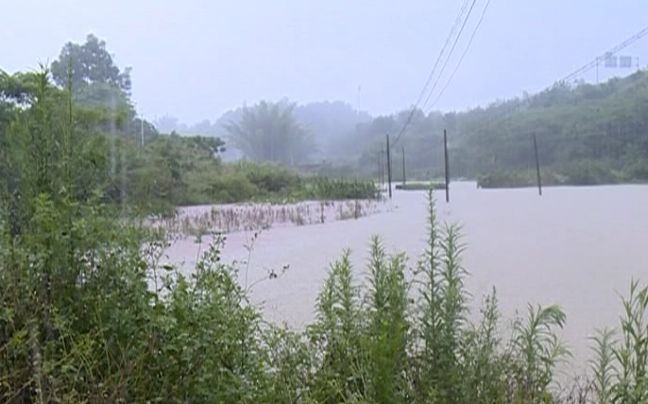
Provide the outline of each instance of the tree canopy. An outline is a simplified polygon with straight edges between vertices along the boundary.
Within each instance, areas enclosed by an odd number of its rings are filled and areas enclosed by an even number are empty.
[[[95,84],[105,84],[127,93],[131,90],[130,68],[126,68],[122,71],[116,66],[111,55],[106,48],[106,42],[89,33],[85,43],[81,45],[69,42],[62,49],[58,59],[51,64],[51,72],[55,83],[64,87],[71,78],[73,88],[81,88]]]
[[[443,156],[442,135],[445,128],[448,132],[452,176],[475,178],[482,174],[500,171],[526,171],[534,168],[534,155],[531,135],[536,134],[542,167],[567,177],[567,182],[578,183],[576,177],[582,177],[584,171],[614,174],[600,177],[602,182],[607,182],[614,176],[620,181],[648,180],[648,71],[640,71],[624,78],[615,78],[599,85],[558,83],[537,94],[493,103],[487,107],[448,113],[416,111],[410,125],[396,146],[406,148],[408,170],[421,177],[438,176],[443,174]],[[359,125],[344,147],[361,155],[358,167],[366,175],[378,175],[378,154],[384,146],[385,134],[390,133],[396,137],[407,118],[401,113],[377,117],[368,123]],[[400,158],[399,149],[394,158]],[[597,182],[591,177],[587,182]]]
[[[113,131],[117,129],[123,134],[141,140],[149,141],[157,135],[157,131],[154,126],[138,117],[130,97],[131,83],[129,66],[121,70],[115,63],[113,57],[107,49],[106,43],[90,33],[84,44],[68,43],[62,48],[58,59],[51,63],[50,71],[54,84],[64,88],[71,87],[74,102],[80,106],[92,109],[102,113],[110,118],[106,120],[103,131]]]
[[[272,103],[263,101],[252,107],[243,108],[241,118],[237,123],[233,121],[225,125],[226,130],[233,145],[244,153],[246,157],[256,161],[262,161],[294,165],[307,159],[308,155],[313,152],[313,143],[304,128],[299,124],[294,115],[294,104],[280,103]]]

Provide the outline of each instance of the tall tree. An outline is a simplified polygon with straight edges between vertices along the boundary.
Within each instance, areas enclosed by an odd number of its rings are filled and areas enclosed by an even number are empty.
[[[60,86],[65,86],[71,76],[73,88],[80,89],[93,84],[106,84],[127,93],[131,90],[130,67],[125,68],[123,72],[115,65],[111,55],[107,50],[105,41],[98,39],[95,35],[89,34],[85,43],[81,45],[69,42],[64,46],[58,59],[51,64],[51,71],[54,81]]]
[[[53,62],[50,70],[52,78],[57,85],[61,87],[71,86],[75,103],[81,106],[90,108],[103,112],[106,117],[102,130],[108,132],[119,132],[139,141],[148,141],[157,136],[157,131],[153,125],[138,118],[130,97],[131,83],[130,73],[131,69],[127,67],[122,70],[114,63],[113,58],[106,47],[106,42],[89,33],[84,44],[67,43],[62,49],[58,59]]]
[[[125,68],[123,72],[115,65],[111,55],[106,48],[106,43],[90,33],[82,45],[69,42],[63,47],[58,59],[51,64],[51,74],[55,83],[62,87],[72,86],[75,101],[80,105],[117,112],[122,116],[122,120],[128,121],[134,119],[135,113],[130,97],[131,82],[130,75],[130,68]]]
[[[294,115],[294,105],[283,102],[273,103],[263,101],[252,107],[243,108],[241,119],[237,122],[231,122],[225,125],[233,146],[242,151],[248,158],[258,161],[266,161],[290,165],[296,164],[305,161],[313,149],[313,144],[307,133],[297,121]]]

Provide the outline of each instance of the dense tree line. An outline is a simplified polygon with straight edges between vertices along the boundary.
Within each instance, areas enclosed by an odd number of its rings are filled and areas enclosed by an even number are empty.
[[[559,83],[535,95],[494,103],[487,107],[461,112],[445,113],[414,111],[413,119],[401,141],[407,151],[408,168],[417,176],[439,176],[442,172],[442,132],[445,127],[448,131],[453,176],[475,178],[484,174],[507,174],[521,175],[535,167],[531,135],[537,136],[541,165],[548,170],[553,181],[565,181],[569,183],[586,183],[628,181],[646,181],[648,177],[648,71],[639,71],[625,78],[615,78],[599,85],[580,83],[573,85]],[[377,155],[384,147],[384,136],[388,133],[395,137],[407,121],[409,112],[375,118],[371,123],[361,125],[348,143],[362,154],[360,167],[374,167],[365,173],[376,176],[377,171]]]

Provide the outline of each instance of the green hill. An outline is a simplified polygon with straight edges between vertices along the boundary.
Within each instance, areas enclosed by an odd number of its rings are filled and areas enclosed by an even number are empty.
[[[648,181],[648,71],[639,71],[625,78],[616,78],[599,85],[581,83],[573,84],[559,83],[537,94],[493,103],[486,107],[460,112],[444,113],[415,111],[407,131],[397,143],[393,154],[397,167],[400,167],[401,145],[406,149],[407,169],[412,177],[423,179],[441,175],[443,168],[442,135],[445,127],[448,131],[452,177],[478,178],[484,186],[525,186],[535,181],[532,135],[537,137],[544,182],[563,184],[588,184]],[[367,175],[379,175],[378,155],[385,142],[385,133],[391,133],[396,139],[410,111],[388,116],[377,117],[371,122],[358,126],[353,139],[361,145],[359,168]]]

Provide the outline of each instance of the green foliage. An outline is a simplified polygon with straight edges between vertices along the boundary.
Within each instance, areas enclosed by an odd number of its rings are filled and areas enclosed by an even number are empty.
[[[162,386],[154,393],[158,400],[165,401],[174,400],[208,402],[250,402],[261,393],[257,389],[263,385],[263,374],[259,365],[263,358],[257,335],[259,325],[257,312],[246,303],[244,292],[237,282],[236,273],[229,267],[220,263],[220,251],[221,243],[211,245],[197,265],[191,282],[180,276],[174,285],[170,286],[170,297],[164,305],[164,313],[156,319],[156,342],[160,350],[154,367],[148,370],[154,378],[151,386]]]
[[[554,331],[555,327],[563,328],[566,317],[563,311],[556,305],[545,307],[528,305],[528,317],[526,322],[519,321],[515,323],[513,341],[514,353],[519,359],[520,368],[517,375],[518,391],[514,394],[516,401],[527,402],[538,402],[545,401],[548,396],[548,388],[553,379],[553,369],[558,361],[562,359],[568,352],[558,339]]]
[[[648,158],[642,158],[644,159],[639,159],[629,164],[625,170],[629,178],[639,181],[644,181],[642,182],[648,181]]]
[[[648,287],[640,288],[638,282],[632,281],[629,298],[623,299],[624,315],[621,319],[621,343],[613,348],[615,357],[618,363],[617,382],[612,387],[614,402],[633,403],[640,403],[648,400],[648,375],[646,371],[648,366]]]
[[[287,105],[280,103],[269,103],[264,101],[253,107],[243,109],[241,119],[237,122],[231,122],[225,126],[233,145],[243,152],[249,158],[258,162],[267,162],[280,163],[291,166],[305,160],[308,154],[313,151],[311,142],[305,131],[297,122],[293,113],[294,105]]]
[[[625,179],[627,180],[641,178],[636,175],[641,168],[637,166],[638,172],[628,175],[626,175],[614,169],[610,163],[603,162],[592,160],[581,160],[563,164],[552,169],[541,169],[541,180],[543,185],[588,185],[615,184]],[[482,188],[508,188],[529,187],[537,185],[537,175],[535,170],[499,170],[482,174],[477,177],[478,186]]]
[[[407,395],[407,351],[409,340],[408,335],[410,327],[408,316],[408,286],[405,280],[405,258],[402,254],[386,259],[384,250],[378,238],[374,238],[371,245],[371,256],[369,266],[369,288],[366,299],[368,303],[366,309],[369,321],[368,328],[363,339],[365,355],[368,361],[366,365],[367,373],[367,389],[365,398],[373,402],[405,402]]]
[[[594,398],[600,403],[642,403],[648,401],[648,376],[646,372],[648,364],[648,286],[640,287],[638,282],[632,280],[629,296],[622,299],[624,312],[620,319],[620,332],[612,329],[606,329],[598,332],[592,339],[594,343],[593,348],[594,358],[590,362],[593,379]],[[621,340],[615,337],[620,334]]]
[[[219,156],[224,143],[218,138],[196,136],[158,135],[142,147],[127,137],[116,138],[109,134],[102,137],[103,152],[111,157],[110,182],[107,192],[109,200],[146,212],[172,214],[178,205],[187,205],[221,203],[232,203],[246,201],[277,201],[315,199],[375,199],[380,194],[374,184],[369,182],[303,178],[295,171],[272,164],[248,162],[222,163]]]
[[[587,185],[608,184],[612,184],[619,181],[618,177],[610,166],[611,165],[599,161],[587,160],[582,160],[571,163],[565,164],[560,172],[565,177],[563,181],[564,184],[573,185]]]
[[[535,166],[534,150],[531,135],[536,134],[540,163],[543,170],[553,172],[567,184],[613,183],[619,181],[645,181],[644,171],[639,166],[635,172],[631,167],[640,163],[648,153],[648,72],[643,70],[622,79],[612,79],[599,85],[560,83],[535,95],[495,102],[483,108],[448,113],[415,111],[410,123],[408,118],[410,111],[375,118],[370,122],[358,125],[355,132],[340,148],[339,153],[352,151],[359,156],[354,174],[375,178],[380,176],[379,157],[384,146],[385,133],[398,133],[405,123],[409,122],[407,133],[398,144],[405,147],[408,178],[429,179],[443,175],[443,130],[447,128],[451,170],[454,178],[477,178],[481,175],[513,172],[512,177],[493,181],[508,186],[526,185],[526,173]],[[400,159],[395,153],[393,165],[397,167]]]
[[[270,193],[287,193],[299,189],[302,185],[302,181],[296,172],[275,166],[269,165],[262,165],[246,162],[238,165],[238,167],[245,175],[248,181],[263,192]]]
[[[321,362],[316,364],[316,369],[313,375],[313,382],[312,397],[319,402],[326,402],[359,401],[364,388],[363,381],[361,334],[361,329],[363,321],[359,306],[359,293],[357,288],[353,283],[348,250],[340,260],[332,265],[317,302],[317,321],[310,329],[311,340],[316,350],[321,353]]]
[[[405,184],[396,184],[395,189],[411,191],[415,191],[428,190],[431,188],[437,190],[445,189],[445,183],[435,183],[413,182],[409,182]]]
[[[380,192],[376,185],[372,182],[355,180],[348,181],[344,180],[334,180],[324,177],[319,177],[310,180],[306,189],[307,193],[311,198],[318,199],[338,200],[345,199],[376,199],[380,197]]]
[[[592,349],[596,358],[590,361],[591,368],[593,375],[593,381],[592,381],[596,402],[602,404],[608,404],[612,403],[612,387],[615,381],[615,373],[618,372],[614,360],[615,360],[613,347],[615,343],[613,330],[607,329],[597,331],[597,335],[591,338],[595,343]]]
[[[147,211],[162,212],[171,211],[178,205],[221,203],[230,203],[254,200],[259,201],[277,201],[315,199],[373,199],[378,197],[379,192],[373,183],[357,181],[336,181],[325,179],[304,179],[294,171],[271,164],[263,164],[250,162],[222,163],[215,152],[223,146],[219,138],[187,137],[161,135],[146,146],[142,154],[126,144],[123,145],[129,157],[125,159],[128,163],[125,187],[130,190],[130,201],[137,205],[146,207]],[[214,144],[205,144],[209,140]]]
[[[496,292],[494,287],[492,292],[485,300],[481,311],[483,320],[477,325],[471,325],[466,329],[464,341],[460,349],[460,355],[465,361],[462,367],[462,394],[466,403],[492,403],[504,401],[507,394],[507,371],[511,368],[506,355],[502,355],[500,351],[501,338],[498,328],[498,323],[500,316],[497,304]]]
[[[15,173],[9,181],[3,177],[0,211],[0,401],[7,402],[126,402],[189,400],[208,402],[249,402],[262,395],[258,389],[270,383],[263,366],[265,355],[258,338],[259,316],[248,304],[233,269],[220,263],[218,242],[204,254],[191,279],[172,274],[164,277],[164,289],[155,294],[150,288],[150,277],[158,272],[141,248],[150,238],[142,232],[124,225],[101,203],[105,185],[102,181],[77,183],[76,176],[86,172],[88,162],[96,162],[94,148],[86,145],[93,137],[80,137],[71,106],[70,96],[48,85],[47,71],[33,75],[37,85],[30,105],[15,117],[7,134],[8,160],[2,160],[3,168]]]
[[[480,174],[477,178],[477,183],[480,188],[500,188],[505,187],[510,188],[527,187],[537,185],[537,179],[534,173],[530,171],[502,171],[500,170],[484,174]]]
[[[110,54],[106,48],[106,43],[89,33],[84,44],[80,45],[69,42],[63,48],[58,59],[52,63],[51,69],[54,80],[60,86],[66,86],[71,76],[73,88],[81,89],[88,85],[102,83],[126,92],[130,91],[131,84],[129,67],[123,73],[114,63]]]
[[[70,89],[73,95],[74,103],[79,106],[92,110],[96,113],[101,114],[104,118],[98,125],[102,132],[109,133],[113,136],[128,137],[139,143],[148,142],[157,136],[157,130],[149,123],[137,117],[130,96],[131,83],[130,74],[130,68],[125,68],[122,72],[115,64],[111,55],[107,49],[105,42],[90,33],[83,44],[67,43],[62,49],[58,59],[51,63],[51,73],[55,84],[62,88]]]

